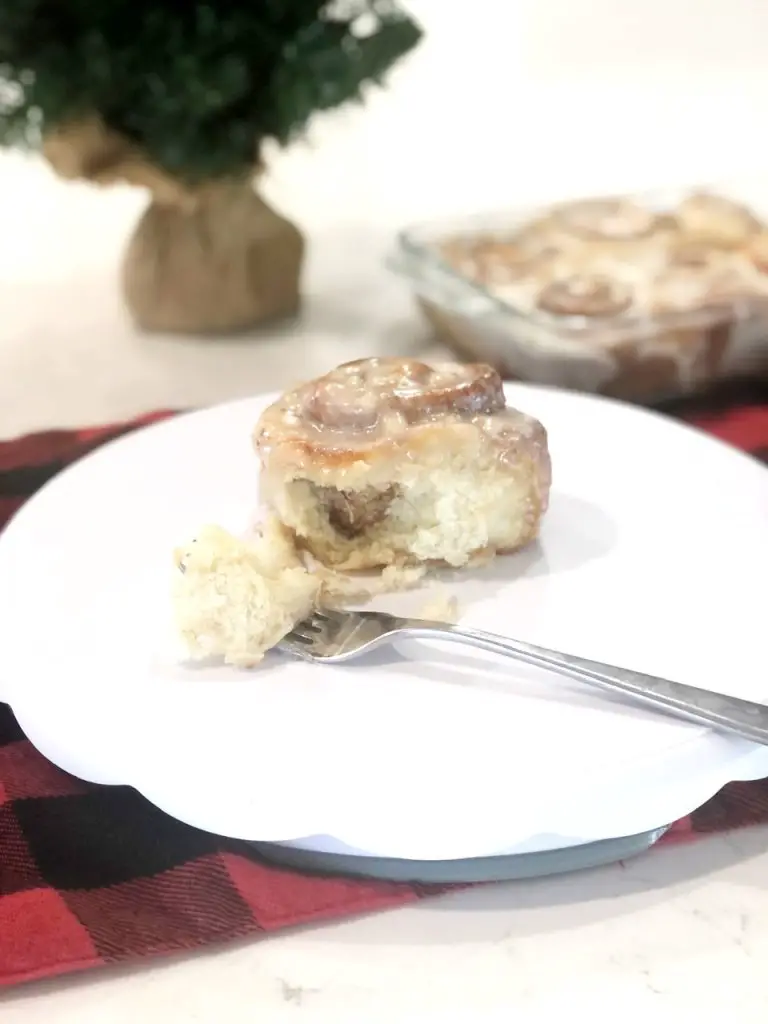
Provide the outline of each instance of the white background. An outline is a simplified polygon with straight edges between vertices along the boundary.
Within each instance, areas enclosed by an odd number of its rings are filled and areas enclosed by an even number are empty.
[[[318,120],[307,141],[273,157],[265,192],[304,227],[312,242],[305,280],[307,313],[288,344],[278,333],[251,343],[148,338],[135,334],[122,309],[117,282],[120,255],[147,197],[139,191],[60,182],[38,159],[0,153],[0,437],[39,427],[107,420],[163,405],[197,405],[281,386],[298,361],[310,375],[344,359],[420,342],[425,332],[413,315],[407,290],[381,268],[394,231],[411,219],[596,190],[747,176],[768,183],[768,5],[757,0],[428,0],[410,0],[428,32],[423,46],[393,75],[389,89],[371,94],[369,104]]]

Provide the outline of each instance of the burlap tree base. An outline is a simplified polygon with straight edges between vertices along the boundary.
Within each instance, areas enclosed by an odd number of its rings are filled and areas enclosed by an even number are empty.
[[[42,151],[57,173],[66,178],[83,178],[104,186],[120,181],[148,188],[153,198],[130,240],[123,264],[122,284],[127,308],[136,325],[145,331],[211,335],[239,332],[297,313],[300,305],[300,286],[305,240],[296,226],[273,210],[256,192],[252,177],[208,183],[192,190],[145,160],[136,150],[94,118],[61,129],[47,137]]]
[[[250,182],[208,187],[193,208],[153,201],[142,217],[125,253],[122,278],[125,302],[135,324],[146,331],[221,334],[246,330],[296,313],[300,305],[300,279],[304,247],[302,235],[294,225],[271,209],[256,193]]]

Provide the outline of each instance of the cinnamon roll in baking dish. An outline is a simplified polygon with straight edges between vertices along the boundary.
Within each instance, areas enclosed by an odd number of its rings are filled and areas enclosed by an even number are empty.
[[[500,376],[488,366],[451,364],[429,366],[413,359],[369,359],[349,363],[282,396],[263,412],[254,432],[254,443],[262,463],[262,497],[301,545],[324,564],[349,571],[426,562],[462,566],[477,558],[517,549],[535,537],[548,502],[551,470],[545,430],[537,420],[506,406]]]

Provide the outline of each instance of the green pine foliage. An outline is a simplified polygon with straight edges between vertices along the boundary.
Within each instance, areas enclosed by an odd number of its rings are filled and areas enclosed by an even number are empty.
[[[206,0],[0,0],[0,145],[37,145],[44,130],[96,113],[110,127],[137,144],[156,165],[188,182],[235,174],[253,166],[261,141],[272,140],[284,145],[302,133],[313,115],[362,98],[367,84],[380,83],[388,69],[419,42],[420,28],[391,0]]]

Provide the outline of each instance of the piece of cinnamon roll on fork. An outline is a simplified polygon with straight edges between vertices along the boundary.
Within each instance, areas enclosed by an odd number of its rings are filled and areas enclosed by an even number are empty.
[[[286,394],[264,411],[254,431],[254,444],[262,464],[261,497],[296,538],[297,543],[324,565],[349,571],[428,562],[458,567],[494,554],[513,551],[535,538],[548,502],[551,472],[546,433],[539,421],[506,406],[501,380],[495,370],[483,365],[445,364],[430,366],[412,359],[372,358],[349,363]]]

